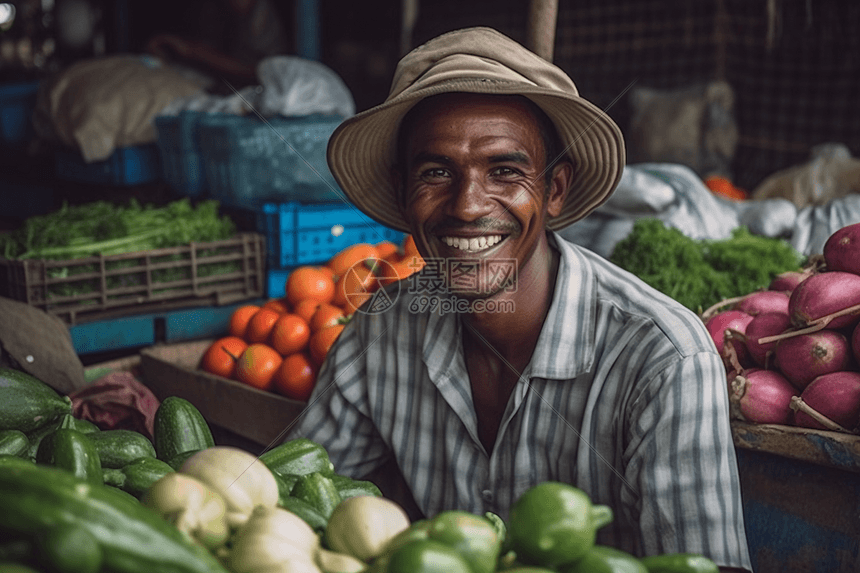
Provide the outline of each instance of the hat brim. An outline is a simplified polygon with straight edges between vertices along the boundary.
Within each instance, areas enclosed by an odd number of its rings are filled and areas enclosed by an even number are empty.
[[[525,87],[522,82],[462,78],[443,82],[402,94],[346,120],[335,130],[328,143],[327,159],[334,178],[351,202],[374,220],[388,227],[410,233],[410,226],[400,209],[396,190],[393,185],[392,170],[396,160],[396,141],[401,121],[407,112],[422,99],[438,94],[458,92],[526,96],[539,106],[554,123],[563,146],[574,166],[575,176],[561,214],[547,219],[547,228],[554,230],[561,229],[586,216],[608,199],[620,180],[626,160],[623,136],[617,124],[595,105],[581,97],[534,85]]]

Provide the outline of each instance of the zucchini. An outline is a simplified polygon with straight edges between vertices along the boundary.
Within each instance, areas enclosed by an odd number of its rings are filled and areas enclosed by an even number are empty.
[[[42,565],[49,571],[53,573],[99,573],[104,557],[102,549],[97,540],[86,528],[73,524],[63,523],[49,529],[42,535],[38,536],[38,551]]]
[[[321,473],[325,475],[334,475],[334,468],[330,460],[328,453],[321,445],[306,438],[298,438],[281,444],[262,454],[259,459],[271,470],[284,475],[291,474],[300,476],[315,473]]]
[[[36,460],[37,464],[44,464],[65,470],[91,484],[103,485],[103,475],[98,453],[91,440],[85,435],[75,430],[66,428],[59,428],[43,439],[37,451]]]
[[[363,495],[381,497],[382,493],[379,489],[373,482],[365,480],[357,480],[345,475],[336,474],[331,478],[342,499]]]
[[[175,456],[190,451],[197,451],[209,448],[215,445],[211,429],[199,411],[191,402],[176,396],[170,396],[163,400],[156,411],[154,422],[154,441],[157,458],[163,461],[169,460]]]
[[[325,532],[328,521],[313,505],[301,499],[294,496],[287,496],[279,501],[279,506],[295,514],[303,520],[315,530],[319,535]]]
[[[72,402],[68,396],[61,396],[51,387],[34,377],[24,372],[9,368],[0,368],[0,430],[15,429],[27,433],[49,424],[63,415],[72,412]]]
[[[21,456],[25,455],[29,447],[29,441],[25,433],[19,430],[12,429],[0,431],[0,454],[4,454],[16,456]]]
[[[88,436],[96,447],[103,468],[119,469],[141,458],[154,458],[156,454],[152,442],[144,435],[136,431],[123,429],[116,429],[97,432]]]
[[[170,523],[126,493],[107,486],[91,485],[67,472],[46,466],[33,466],[32,468],[16,467],[0,473],[0,537],[5,532],[35,537],[44,531],[59,525],[78,526],[88,531],[97,541],[103,553],[103,571],[123,573],[228,573],[223,565],[203,547],[194,543]]]
[[[154,483],[166,475],[175,471],[171,466],[164,462],[155,458],[142,458],[127,465],[120,470],[124,477],[124,483],[118,487],[139,499],[150,487]]]
[[[318,472],[315,472],[298,478],[290,494],[291,496],[296,497],[308,503],[322,515],[327,520],[331,515],[335,508],[342,500],[340,495],[331,478]]]

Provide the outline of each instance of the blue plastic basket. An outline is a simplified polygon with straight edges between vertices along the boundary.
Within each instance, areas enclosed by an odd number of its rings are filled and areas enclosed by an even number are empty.
[[[0,143],[4,146],[16,146],[26,142],[33,137],[32,114],[36,104],[39,82],[29,82],[0,85]]]
[[[267,262],[270,270],[289,268],[298,265],[323,263],[348,246],[363,242],[373,244],[386,240],[398,243],[404,239],[405,234],[375,222],[352,205],[342,202],[314,204],[304,204],[297,202],[265,203],[258,215],[258,231],[266,236]]]
[[[206,112],[186,110],[175,116],[161,116],[154,118],[158,136],[157,143],[160,156],[163,179],[176,191],[185,196],[195,197],[203,194],[206,186],[202,160],[197,138],[197,133],[200,120],[207,116]]]
[[[340,200],[343,196],[328,168],[326,160],[326,150],[329,138],[342,119],[335,116],[313,116],[290,118],[272,118],[264,121],[254,116],[203,117],[199,123],[198,138],[208,193],[226,206],[250,208],[258,207],[267,202],[323,202]]]
[[[156,144],[118,148],[107,160],[86,163],[77,149],[57,149],[54,153],[56,175],[58,179],[83,183],[129,186],[157,181],[161,178],[160,158]]]

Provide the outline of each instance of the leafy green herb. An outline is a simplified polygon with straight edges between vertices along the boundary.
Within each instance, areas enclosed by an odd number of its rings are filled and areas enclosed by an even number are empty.
[[[201,201],[194,207],[187,197],[160,207],[149,205],[143,206],[133,199],[126,205],[118,205],[106,200],[71,206],[64,204],[61,209],[47,214],[28,218],[22,227],[0,237],[0,252],[7,259],[39,259],[64,260],[100,255],[111,255],[184,245],[193,242],[206,242],[230,238],[235,232],[235,225],[229,218],[218,214],[219,203],[213,200]]]
[[[744,227],[736,228],[729,239],[707,241],[691,239],[677,229],[668,227],[660,219],[644,218],[636,221],[630,234],[615,245],[610,261],[636,275],[648,284],[697,313],[725,299],[744,295],[766,287],[777,274],[787,271],[797,270],[804,264],[804,257],[784,240],[754,235]]]

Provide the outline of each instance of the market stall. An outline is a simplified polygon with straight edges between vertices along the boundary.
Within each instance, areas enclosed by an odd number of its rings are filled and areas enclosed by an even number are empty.
[[[422,516],[394,462],[361,479],[342,474],[319,443],[284,437],[305,412],[327,354],[355,313],[383,313],[426,265],[411,235],[374,221],[347,199],[327,166],[327,142],[342,121],[357,112],[350,85],[321,61],[278,54],[261,59],[253,82],[227,90],[205,89],[205,79],[141,55],[110,54],[71,63],[43,80],[0,91],[0,142],[5,150],[37,148],[52,177],[11,176],[1,216],[16,215],[0,240],[0,573],[205,572],[398,573],[412,571],[543,573],[718,571],[713,561],[699,554],[664,553],[640,558],[596,539],[618,516],[573,485],[545,481],[522,493],[505,516],[454,510]],[[735,99],[744,80],[725,65],[742,43],[729,33],[731,17],[746,10],[718,0],[705,15],[655,5],[643,12],[631,2],[578,8],[535,0],[478,19],[520,35],[544,59],[580,64],[607,107],[631,91],[626,128],[630,153],[614,195],[585,218],[559,232],[562,237],[605,258],[698,315],[724,362],[732,438],[739,471],[746,538],[755,573],[853,572],[860,570],[860,169],[855,140],[831,129],[826,145],[788,146],[750,133],[751,103]],[[718,68],[675,91],[652,69],[652,86],[618,85],[619,68],[590,62],[599,44],[610,59],[621,53],[620,44],[602,36],[644,29],[645,14],[674,32],[677,21],[686,21],[688,57]],[[448,8],[441,4],[433,17],[413,22],[397,38],[400,45],[470,17],[445,22]],[[637,50],[678,51],[678,39],[636,37]],[[776,3],[768,2],[769,44],[774,46]],[[583,36],[574,16],[593,19],[592,35]],[[418,5],[402,2],[404,25]],[[54,192],[77,197],[56,206]],[[782,153],[764,161],[752,151]]]

